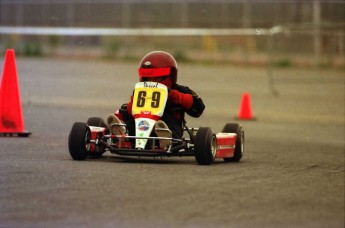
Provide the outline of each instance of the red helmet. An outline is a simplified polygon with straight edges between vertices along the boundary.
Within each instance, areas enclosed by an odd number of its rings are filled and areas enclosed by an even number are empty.
[[[157,77],[163,79],[160,83],[164,84],[170,88],[176,84],[177,78],[177,64],[173,56],[166,52],[162,51],[153,51],[144,56],[140,63],[139,70],[138,68],[139,77],[140,81],[144,81],[150,78],[155,78]]]

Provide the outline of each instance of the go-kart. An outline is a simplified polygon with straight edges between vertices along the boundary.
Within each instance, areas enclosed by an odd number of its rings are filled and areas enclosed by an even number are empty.
[[[183,124],[184,136],[181,138],[173,138],[169,129],[160,119],[163,115],[167,101],[168,95],[168,89],[165,85],[155,82],[140,82],[135,85],[133,97],[132,115],[135,122],[135,135],[129,135],[126,124],[124,124],[122,113],[127,111],[119,109],[115,114],[119,121],[107,123],[100,117],[90,117],[86,123],[82,122],[75,122],[70,132],[68,142],[69,152],[74,160],[84,160],[89,156],[100,157],[107,151],[121,156],[155,157],[186,156],[194,156],[198,164],[203,165],[210,165],[217,158],[221,158],[226,162],[237,162],[241,160],[244,152],[244,132],[241,125],[237,123],[226,123],[223,128],[222,132],[215,134],[212,129],[208,127],[190,128]]]

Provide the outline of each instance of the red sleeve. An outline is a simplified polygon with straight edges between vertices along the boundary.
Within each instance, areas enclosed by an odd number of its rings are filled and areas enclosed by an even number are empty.
[[[132,108],[133,100],[133,96],[131,96],[130,100],[127,107],[127,111],[129,115],[132,115]]]

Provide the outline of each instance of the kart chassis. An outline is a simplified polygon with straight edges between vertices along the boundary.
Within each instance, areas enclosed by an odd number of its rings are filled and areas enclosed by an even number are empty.
[[[194,149],[195,135],[199,128],[191,128],[185,127],[184,131],[188,133],[189,138],[176,139],[169,137],[142,137],[126,135],[119,135],[105,134],[108,133],[106,128],[97,127],[89,126],[91,131],[91,135],[94,135],[89,141],[90,144],[94,144],[96,148],[101,148],[102,146],[109,150],[109,152],[120,155],[129,156],[148,156],[152,157],[163,156],[194,156]],[[132,148],[130,143],[127,143],[131,140],[140,139],[144,139],[151,140],[151,145],[144,149]],[[170,140],[169,146],[165,149],[161,148],[157,148],[157,140]],[[89,152],[92,154],[93,150]]]

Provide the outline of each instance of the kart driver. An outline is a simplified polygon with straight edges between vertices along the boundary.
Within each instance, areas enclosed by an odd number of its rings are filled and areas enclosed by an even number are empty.
[[[140,63],[139,69],[138,70],[140,82],[147,81],[158,82],[168,87],[168,98],[164,113],[161,119],[158,123],[160,128],[169,128],[173,138],[182,138],[183,134],[183,127],[185,119],[184,120],[185,113],[193,117],[200,117],[205,108],[203,101],[196,93],[187,87],[177,84],[177,74],[178,76],[177,64],[173,56],[166,52],[162,51],[153,51],[144,56]],[[123,119],[126,125],[130,135],[135,135],[135,128],[134,121],[132,114],[133,94],[127,106],[127,113],[123,113]],[[161,137],[168,137],[166,136],[159,135],[156,130],[157,135]],[[112,120],[108,120],[107,123],[112,122]],[[127,114],[130,115],[126,117]]]

